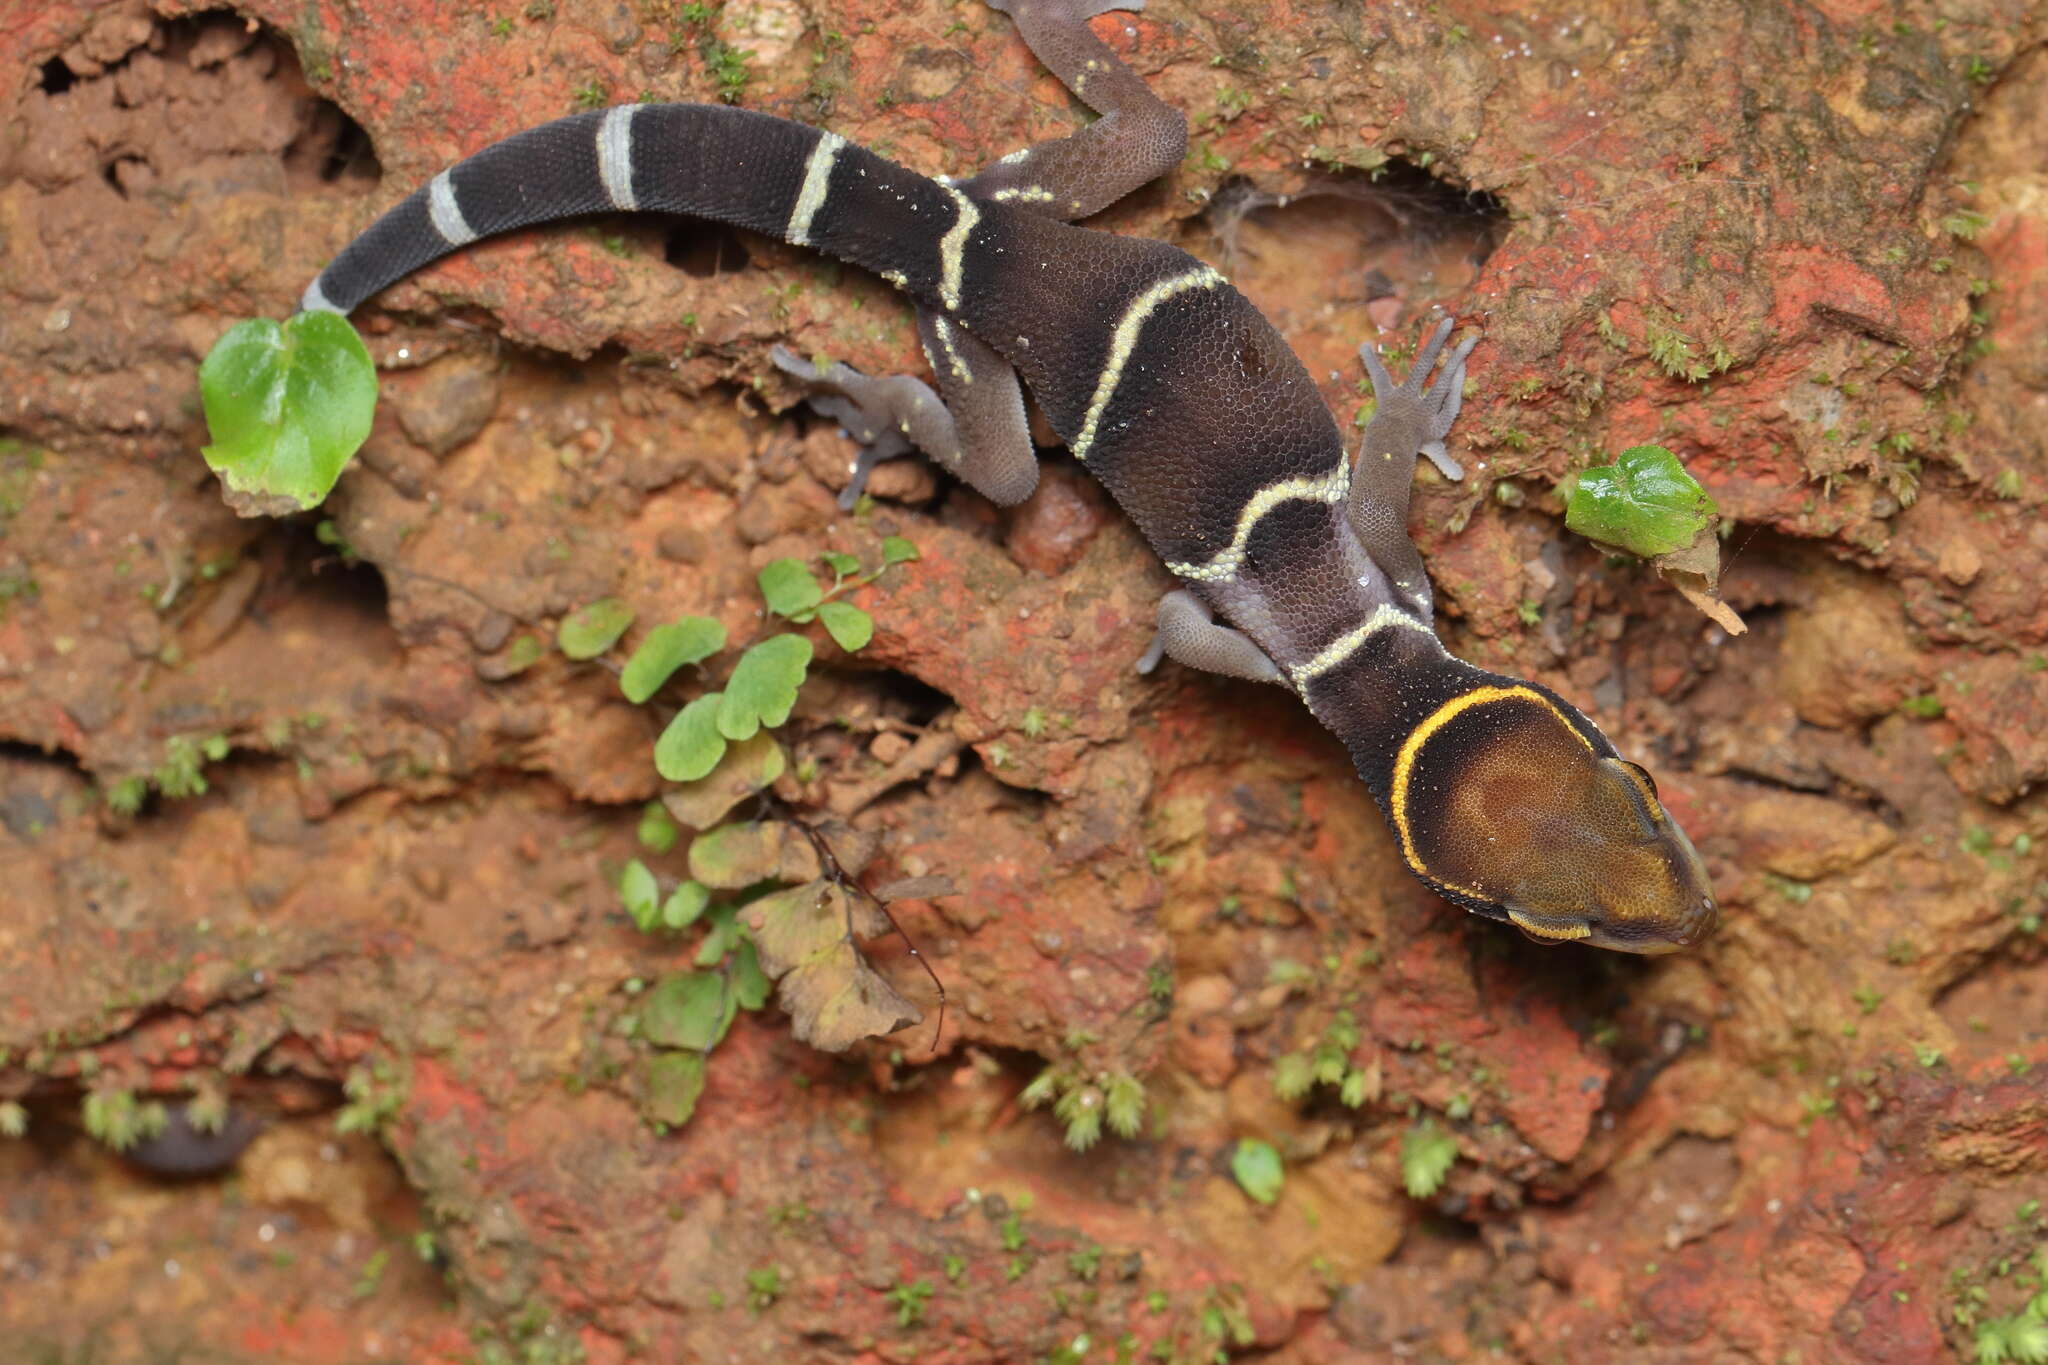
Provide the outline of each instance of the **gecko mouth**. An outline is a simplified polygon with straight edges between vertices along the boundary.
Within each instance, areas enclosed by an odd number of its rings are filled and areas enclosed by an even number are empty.
[[[1509,906],[1503,907],[1507,920],[1521,930],[1531,941],[1547,945],[1575,942],[1594,947],[1646,956],[1667,954],[1692,945],[1705,937],[1714,925],[1717,909],[1709,899],[1702,899],[1704,911],[1680,932],[1652,934],[1617,932],[1586,918],[1541,916]]]

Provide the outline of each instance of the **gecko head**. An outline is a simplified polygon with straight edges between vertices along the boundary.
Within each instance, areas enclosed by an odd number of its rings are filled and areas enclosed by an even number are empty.
[[[1390,805],[1404,856],[1425,882],[1477,912],[1515,925],[1539,943],[1577,942],[1627,952],[1656,954],[1692,946],[1712,931],[1719,911],[1697,850],[1660,802],[1654,782],[1643,768],[1622,758],[1589,720],[1545,687],[1500,678],[1447,700],[1408,736],[1397,757]]]

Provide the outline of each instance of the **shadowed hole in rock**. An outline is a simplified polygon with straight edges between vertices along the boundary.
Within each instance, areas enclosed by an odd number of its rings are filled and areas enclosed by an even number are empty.
[[[959,751],[957,777],[964,780],[977,771],[998,784],[992,790],[1000,794],[1000,804],[993,808],[1020,813],[1024,819],[1041,819],[1058,804],[1052,795],[1036,788],[1018,785],[1014,768],[1015,758],[999,758],[995,763],[985,760],[981,751],[970,745]],[[1007,748],[999,739],[991,753]]]
[[[1482,1224],[1474,1218],[1463,1216],[1463,1211],[1472,1207],[1469,1197],[1455,1190],[1442,1195],[1439,1203],[1425,1206],[1418,1221],[1416,1237],[1404,1241],[1403,1251],[1414,1244],[1418,1256],[1427,1259],[1443,1254],[1451,1247],[1479,1242],[1482,1237]],[[1389,1264],[1405,1259],[1400,1250]]]
[[[670,227],[664,238],[663,254],[667,262],[693,277],[705,278],[745,270],[751,259],[736,230],[724,225],[696,219],[682,219]]]
[[[1470,246],[1473,264],[1482,263],[1497,245],[1509,222],[1506,206],[1490,192],[1458,188],[1404,158],[1393,158],[1373,173],[1347,170],[1316,175],[1303,189],[1290,193],[1267,192],[1244,177],[1231,177],[1220,186],[1206,216],[1213,230],[1229,245],[1231,234],[1249,214],[1273,216],[1351,206],[1349,215],[1371,229],[1378,240],[1466,243]]]
[[[87,77],[78,76],[61,56],[44,62],[39,70],[38,86],[49,95],[61,95],[84,80],[106,80],[132,68],[138,57],[154,59],[173,68],[223,73],[235,65],[252,67],[259,78],[282,91],[293,126],[281,156],[287,184],[297,194],[331,188],[358,194],[373,191],[383,175],[365,130],[332,101],[321,96],[309,84],[292,43],[277,30],[228,12],[210,12],[159,21],[146,37]],[[113,154],[100,170],[109,185],[126,199],[155,183],[160,160],[126,146]],[[131,107],[124,93],[119,107]],[[159,96],[144,96],[146,104]]]
[[[1333,282],[1326,297],[1339,306],[1362,307],[1380,331],[1392,328],[1409,310],[1462,293],[1506,234],[1506,207],[1492,194],[1449,185],[1414,163],[1397,157],[1373,172],[1341,171],[1318,174],[1297,192],[1267,191],[1240,177],[1224,182],[1206,216],[1223,251],[1224,265],[1233,275],[1258,272],[1269,259],[1275,272],[1298,271],[1306,264]]]
[[[884,710],[908,724],[922,728],[927,726],[954,706],[952,699],[943,692],[907,674],[895,671],[882,675],[881,687]]]
[[[368,561],[355,555],[333,519],[302,517],[278,523],[274,536],[295,596],[319,600],[376,625],[378,629],[389,629],[389,588],[380,569]]]
[[[41,65],[38,82],[39,88],[47,94],[57,95],[69,90],[78,78],[61,58],[51,58]]]
[[[65,818],[78,812],[71,803],[91,779],[69,750],[46,751],[30,744],[9,740],[0,742],[0,828],[24,843],[39,839]]]
[[[212,12],[164,22],[161,38],[151,44],[169,57],[201,68],[233,61],[258,63],[258,69],[292,99],[296,124],[281,156],[287,184],[295,194],[334,189],[353,194],[369,194],[381,181],[382,171],[366,131],[333,102],[317,93],[306,77],[296,48],[286,36],[266,24],[251,25],[237,15]]]
[[[365,195],[376,188],[383,174],[367,132],[333,102],[308,92],[302,103],[300,127],[282,155],[287,181],[295,191],[332,189]]]
[[[123,154],[110,159],[102,171],[103,177],[111,188],[124,199],[129,197],[131,185],[138,185],[150,176],[151,170],[147,161],[141,155]]]

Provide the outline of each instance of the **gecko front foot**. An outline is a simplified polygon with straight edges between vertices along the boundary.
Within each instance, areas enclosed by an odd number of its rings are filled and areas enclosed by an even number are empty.
[[[1029,8],[1073,22],[1079,22],[1103,13],[1115,11],[1143,12],[1147,0],[984,0],[988,6],[1000,13],[1013,16],[1021,8]]]
[[[1434,383],[1424,385],[1456,322],[1446,316],[1423,346],[1403,383],[1395,385],[1371,343],[1360,345],[1360,357],[1371,379],[1377,404],[1372,425],[1373,447],[1365,453],[1399,457],[1410,452],[1424,454],[1447,479],[1462,480],[1464,470],[1448,452],[1444,442],[1462,405],[1466,358],[1479,339],[1477,334],[1464,340],[1446,357]]]

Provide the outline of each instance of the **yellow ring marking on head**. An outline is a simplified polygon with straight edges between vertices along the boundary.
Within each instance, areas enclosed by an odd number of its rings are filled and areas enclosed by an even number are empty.
[[[1398,752],[1395,761],[1390,804],[1403,857],[1415,872],[1457,893],[1481,900],[1493,900],[1487,893],[1443,880],[1427,868],[1416,851],[1408,813],[1408,791],[1416,761],[1427,742],[1451,721],[1472,707],[1503,701],[1517,700],[1534,702],[1552,713],[1567,730],[1591,751],[1593,746],[1555,703],[1531,687],[1521,685],[1502,687],[1482,684],[1450,698],[1414,727]]]

